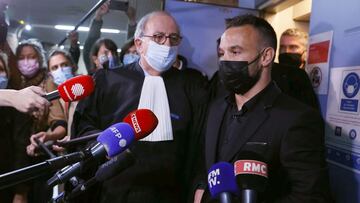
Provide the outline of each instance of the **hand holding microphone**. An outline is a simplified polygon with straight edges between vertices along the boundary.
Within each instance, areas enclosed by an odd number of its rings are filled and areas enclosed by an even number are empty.
[[[113,157],[122,152],[126,149],[135,141],[143,138],[148,135],[156,128],[158,121],[154,113],[147,109],[140,109],[132,112],[124,119],[125,123],[118,123],[111,126],[102,132],[97,139],[98,143],[96,146],[89,149],[93,155],[94,158],[98,158],[107,156],[109,157]],[[48,180],[48,185],[53,186],[59,183],[63,183],[79,173],[83,164],[80,162],[64,168],[57,173],[52,178]],[[126,123],[129,122],[130,124]]]
[[[77,101],[82,99],[90,95],[93,91],[95,86],[94,81],[92,77],[87,75],[80,75],[67,80],[63,83],[58,86],[57,90],[56,90],[45,95],[43,97],[49,101],[50,101],[61,98],[66,102]]]
[[[122,153],[121,153],[108,161],[101,165],[96,172],[94,177],[91,178],[84,183],[83,184],[79,184],[76,188],[74,188],[70,194],[66,195],[65,200],[69,200],[77,196],[83,192],[87,190],[96,183],[105,181],[117,175],[134,164],[135,163],[135,159],[134,155],[129,151],[131,150],[126,150]]]
[[[84,183],[80,184],[74,188],[70,194],[62,195],[58,198],[65,198],[67,201],[77,196],[81,193],[85,191],[97,182],[101,182],[107,180],[123,171],[135,163],[134,155],[128,150],[126,150],[108,161],[99,167],[94,177],[91,178]],[[129,124],[135,132],[134,136],[136,141],[137,140],[141,139],[152,133],[155,128],[156,128],[158,123],[158,119],[152,111],[147,109],[140,109],[130,112],[123,120],[124,122]],[[86,137],[89,137],[85,139],[87,140],[91,139],[96,136],[97,133]],[[78,142],[77,140],[71,143]]]
[[[117,123],[104,130],[97,139],[98,142],[92,147],[86,149],[85,151],[89,151],[92,156],[87,160],[95,159],[99,160],[105,157],[105,156],[112,157],[118,154],[127,149],[129,145],[133,142],[134,138],[134,132],[130,125],[126,123]],[[83,165],[81,161],[70,166],[68,166],[57,172],[53,177],[48,180],[48,186],[55,186],[56,184],[63,183],[68,180],[72,177],[79,174]]]
[[[35,86],[31,86],[20,90],[14,90],[8,89],[0,90],[0,106],[10,106],[15,108],[20,112],[33,114],[34,116],[41,115],[42,115],[45,110],[50,104],[50,102],[43,98],[42,95],[46,95],[45,94],[44,90],[40,87]]]
[[[147,109],[138,109],[129,113],[123,120],[123,122],[130,124],[130,125],[134,130],[134,135],[136,140],[142,139],[143,138],[150,134],[157,127],[158,121],[157,117],[155,115],[151,110]],[[65,148],[70,146],[89,141],[98,137],[101,133],[102,132],[98,132],[93,134],[73,139],[68,139],[57,142],[53,142],[49,144],[54,145],[56,145],[59,150],[58,146],[59,147],[65,147]]]

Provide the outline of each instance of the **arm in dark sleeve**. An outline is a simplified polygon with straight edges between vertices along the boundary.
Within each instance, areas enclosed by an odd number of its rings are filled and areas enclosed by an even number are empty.
[[[209,94],[207,90],[207,79],[202,76],[200,72],[190,71],[192,72],[186,72],[186,81],[188,81],[187,92],[191,101],[191,106],[193,114],[193,118],[191,124],[190,136],[188,138],[188,142],[187,144],[188,148],[186,160],[187,160],[185,177],[189,178],[187,184],[191,184],[187,188],[191,189],[189,190],[191,200],[196,189],[204,189],[206,186],[206,178],[205,161],[204,135],[207,112]]]
[[[103,78],[102,71],[98,71],[95,81],[96,84],[94,92],[89,96],[78,103],[73,117],[73,122],[71,128],[71,139],[99,132],[101,131],[100,125],[101,115],[99,114],[100,110],[100,104],[102,96],[102,89],[103,83],[101,82]]]
[[[280,152],[280,160],[290,181],[290,193],[286,196],[282,198],[279,202],[329,202],[329,190],[328,173],[325,158],[324,133],[324,126],[320,115],[313,110],[302,114],[295,123],[288,131],[287,134],[283,137]]]
[[[136,28],[137,24],[135,23],[134,25],[128,24],[127,39],[129,39],[133,37],[134,37],[134,35]]]
[[[70,47],[69,52],[71,55],[75,63],[78,64],[78,63],[80,56],[80,49],[78,45],[74,47],[72,46]]]
[[[84,44],[83,55],[84,62],[88,71],[90,70],[91,66],[91,62],[90,55],[91,49],[94,43],[100,38],[101,34],[101,28],[103,24],[103,21],[101,20],[99,21],[95,19],[93,19],[91,23],[89,32]]]
[[[318,100],[317,95],[316,95],[310,80],[308,76],[305,71],[298,71],[302,74],[298,74],[301,76],[302,83],[301,81],[301,87],[300,89],[301,93],[301,97],[304,98],[304,103],[308,104],[309,105],[318,110],[320,110],[320,105]]]

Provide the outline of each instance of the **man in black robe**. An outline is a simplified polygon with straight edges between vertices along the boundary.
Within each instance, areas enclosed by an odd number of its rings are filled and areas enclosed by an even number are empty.
[[[168,203],[184,202],[186,190],[190,188],[189,184],[198,150],[198,145],[206,109],[207,93],[203,87],[203,80],[188,76],[180,71],[171,67],[177,55],[177,47],[181,41],[179,28],[174,19],[168,14],[164,12],[153,12],[143,17],[138,24],[135,34],[135,44],[141,59],[120,69],[110,70],[100,70],[95,74],[96,86],[94,93],[89,97],[78,104],[74,117],[72,136],[77,137],[101,131],[113,124],[121,121],[130,112],[141,107],[140,103],[147,93],[141,90],[148,87],[142,84],[149,78],[154,78],[162,83],[153,93],[157,94],[164,86],[167,93],[151,101],[156,106],[164,98],[168,100],[169,116],[159,116],[159,125],[171,121],[172,132],[165,139],[157,138],[145,141],[138,141],[129,148],[136,156],[137,161],[134,165],[101,185],[100,202],[161,202]],[[99,202],[99,198],[87,198],[87,201]],[[167,105],[162,106],[166,109]]]

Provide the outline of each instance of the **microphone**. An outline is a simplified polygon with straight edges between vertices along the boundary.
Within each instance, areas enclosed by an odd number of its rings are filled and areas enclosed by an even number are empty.
[[[80,100],[88,96],[93,92],[94,88],[94,81],[92,77],[87,75],[81,75],[69,79],[67,80],[63,83],[58,86],[57,90],[50,92],[43,96],[43,97],[49,101],[56,100],[54,99],[58,99],[61,97],[65,102],[76,101]]]
[[[220,203],[230,203],[231,201],[231,194],[237,195],[239,190],[238,189],[235,178],[234,171],[234,167],[232,164],[225,162],[218,162],[211,167],[208,172],[208,182],[209,190],[213,199],[220,199]]]
[[[81,143],[88,141],[89,141],[98,137],[102,132],[98,132],[98,133],[91,134],[89,135],[76,138],[66,141],[61,142],[53,141],[47,141],[45,145],[46,146],[57,145],[65,148],[70,146],[73,145]]]
[[[99,160],[106,156],[113,157],[128,148],[130,144],[134,141],[134,131],[129,124],[125,123],[118,123],[111,126],[102,132],[97,139],[98,143],[94,146],[85,150],[90,152],[92,156],[88,159],[95,159]],[[63,183],[68,180],[72,177],[80,173],[81,169],[84,164],[83,162],[79,162],[67,167],[66,167],[59,171],[51,178],[47,182],[49,186],[53,186],[60,183]]]
[[[158,124],[158,120],[156,116],[151,110],[147,109],[140,109],[130,112],[123,120],[123,121],[131,125],[132,128],[134,129],[135,133],[136,140],[139,140],[147,136],[154,131]]]
[[[135,135],[135,139],[138,140],[143,138],[150,134],[157,127],[158,121],[157,117],[155,115],[151,110],[147,109],[139,109],[131,112],[123,119],[123,122],[130,124],[130,126],[134,129]],[[89,141],[98,137],[101,133],[102,132],[98,132],[93,134],[77,138],[72,139],[68,141],[60,142],[52,141],[48,141],[45,146],[56,145],[57,145],[61,147],[69,147],[69,146],[84,142]]]
[[[268,175],[267,170],[267,165],[262,157],[257,153],[249,151],[243,151],[238,155],[237,160],[234,164],[235,173],[237,184],[241,191],[242,197],[242,203],[253,203],[257,202],[257,194],[265,191],[266,188]]]
[[[50,158],[54,158],[57,156],[52,152],[51,151],[43,142],[41,142],[38,138],[34,138],[35,142],[39,145],[37,146],[41,148],[39,149],[42,149]],[[38,149],[37,151],[39,151]]]
[[[0,175],[0,189],[15,185],[29,180],[34,179],[42,175],[55,171],[60,168],[79,161],[85,159],[90,155],[86,152],[76,152],[70,154],[50,159],[40,163],[29,166],[10,172]]]
[[[75,189],[74,188],[70,194],[65,196],[65,200],[69,200],[77,196],[98,182],[102,182],[107,180],[111,178],[120,173],[131,166],[135,163],[135,159],[134,155],[129,151],[131,150],[125,150],[124,152],[118,155],[106,162],[100,166],[95,174],[96,175],[84,183],[78,185]]]

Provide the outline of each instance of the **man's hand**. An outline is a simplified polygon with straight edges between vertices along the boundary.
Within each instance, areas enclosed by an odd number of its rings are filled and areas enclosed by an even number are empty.
[[[57,152],[61,152],[65,151],[65,148],[59,146],[54,144],[52,147],[53,150]],[[70,140],[70,136],[66,135],[68,136],[66,136],[62,139],[57,141],[58,142],[65,142]]]
[[[31,113],[36,117],[42,116],[44,112],[49,105],[50,107],[50,102],[45,99],[40,95],[45,95],[45,93],[43,89],[39,87],[35,86],[31,86],[18,91],[14,91],[10,98],[11,106],[12,106],[18,110],[18,111],[26,113]]]
[[[110,1],[105,2],[96,12],[95,15],[95,19],[98,21],[102,20],[102,17],[109,12],[109,9]]]
[[[35,149],[38,148],[38,144],[36,143],[35,138],[39,140],[41,142],[45,142],[47,138],[47,136],[46,132],[40,132],[36,134],[33,134],[30,138],[30,140],[31,144],[27,146],[26,150],[28,155],[31,156],[37,156],[40,154],[36,153],[35,154]]]
[[[68,36],[68,38],[70,41],[71,48],[72,47],[76,47],[78,46],[79,36],[77,31],[71,31]]]
[[[204,193],[204,189],[197,189],[195,192],[194,199],[194,203],[200,203],[203,195]]]
[[[33,134],[30,138],[30,140],[31,144],[35,145],[37,147],[38,145],[36,141],[35,140],[36,137],[39,141],[44,143],[45,142],[48,140],[47,133],[45,132],[38,132],[40,133]]]

